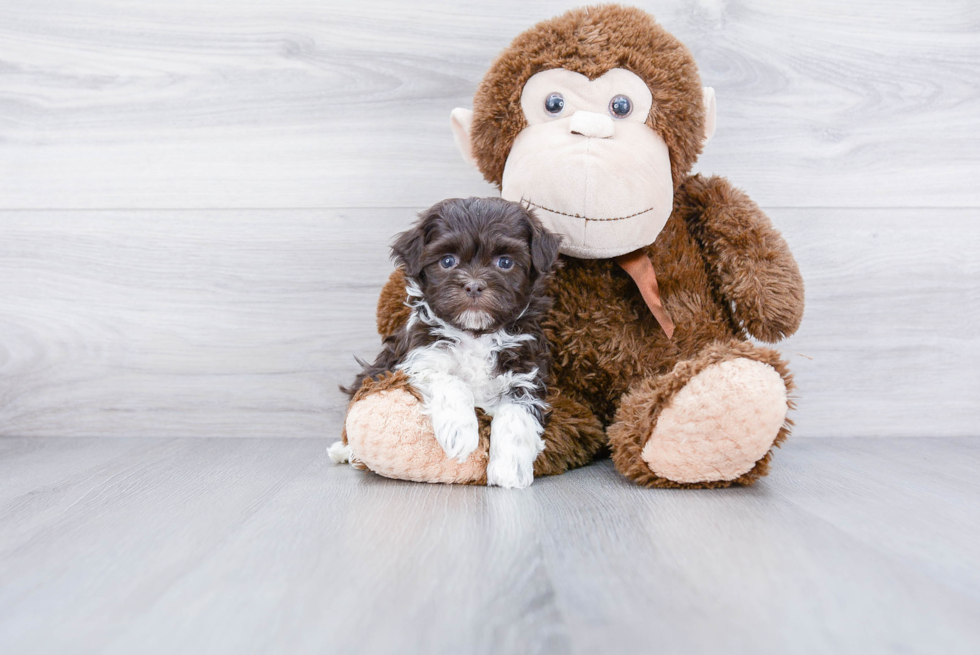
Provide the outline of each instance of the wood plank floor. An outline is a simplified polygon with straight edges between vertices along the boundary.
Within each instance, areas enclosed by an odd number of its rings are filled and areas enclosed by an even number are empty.
[[[774,474],[753,488],[712,491],[645,490],[629,485],[606,461],[556,478],[540,479],[527,491],[422,485],[388,480],[330,463],[318,439],[65,438],[0,438],[0,653],[652,653],[743,652],[966,653],[980,650],[980,486],[980,440],[947,438],[831,439],[792,440],[778,453]]]

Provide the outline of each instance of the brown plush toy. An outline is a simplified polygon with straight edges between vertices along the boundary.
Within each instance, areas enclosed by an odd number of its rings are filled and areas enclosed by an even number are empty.
[[[544,437],[546,447],[535,463],[535,475],[558,474],[610,452],[618,471],[640,485],[662,487],[716,487],[751,483],[767,473],[772,451],[788,436],[791,376],[777,352],[749,343],[748,336],[774,343],[797,330],[803,313],[803,281],[787,245],[755,203],[723,178],[689,174],[714,126],[714,92],[702,87],[691,53],[643,11],[611,5],[574,10],[521,33],[493,64],[476,93],[473,111],[455,109],[451,123],[459,149],[506,198],[531,206],[545,225],[563,236],[561,265],[550,288],[555,303],[544,326],[553,356],[550,399],[552,409]],[[482,416],[481,447],[463,463],[448,458],[435,440],[418,396],[402,374],[367,382],[353,398],[346,419],[345,439],[354,464],[388,477],[429,482],[486,483],[488,421]],[[382,292],[378,308],[378,332],[391,335],[408,317],[404,279],[396,270]]]

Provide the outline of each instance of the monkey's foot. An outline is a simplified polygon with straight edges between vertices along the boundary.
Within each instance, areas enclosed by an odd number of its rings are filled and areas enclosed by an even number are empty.
[[[684,362],[667,375],[645,381],[625,397],[615,424],[609,429],[616,465],[625,475],[647,486],[715,487],[751,483],[768,472],[771,448],[781,442],[788,433],[787,411],[789,407],[787,393],[792,383],[784,367],[773,352],[742,343],[736,350],[746,350],[750,357],[740,357],[718,351],[706,353],[709,361]]]
[[[673,400],[661,413],[642,451],[642,458],[656,475],[682,483],[733,480],[746,473],[767,453],[775,440],[786,417],[787,407],[786,388],[780,376],[772,367],[757,361],[740,358],[712,365],[702,371],[674,396]]]
[[[449,457],[436,440],[429,418],[422,412],[422,403],[405,388],[389,388],[365,395],[351,405],[346,420],[346,433],[352,464],[389,478],[434,483],[485,484],[488,455],[488,440],[481,437],[480,446],[463,463]]]

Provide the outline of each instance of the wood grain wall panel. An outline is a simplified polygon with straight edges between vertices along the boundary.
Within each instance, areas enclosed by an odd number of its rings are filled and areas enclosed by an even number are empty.
[[[799,386],[796,434],[808,436],[980,436],[980,261],[975,254],[980,240],[980,214],[975,210],[784,210],[770,212],[798,259],[806,284],[806,313],[799,333],[778,346],[791,363]]]
[[[121,3],[104,0],[54,0],[41,6],[27,0],[6,0],[0,12],[0,208],[229,208],[426,206],[443,197],[489,193],[490,187],[455,154],[447,122],[452,107],[468,105],[480,78],[496,54],[522,29],[571,6],[564,2],[314,2],[307,0],[217,0],[213,2]],[[970,0],[941,2],[820,0],[804,3],[758,0],[736,3],[640,1],[693,50],[706,84],[717,88],[720,129],[701,160],[701,170],[729,175],[766,207],[978,207],[980,132],[980,5]]]
[[[336,387],[355,373],[354,354],[372,358],[379,344],[374,329],[374,303],[388,272],[387,243],[415,216],[412,208],[335,210],[0,212],[0,436],[332,436],[338,432],[344,399]],[[976,436],[980,418],[980,263],[973,254],[980,239],[980,210],[868,210],[780,209],[769,212],[799,259],[807,286],[807,309],[801,332],[779,347],[790,361],[798,382],[797,436]]]
[[[389,270],[385,241],[413,217],[412,210],[360,210],[356,212],[281,211],[141,212],[9,212],[0,214],[0,373],[5,381],[0,392],[0,429],[5,434],[299,436],[321,435],[338,426],[342,400],[337,384],[352,379],[356,367],[351,355],[375,343],[373,306]]]

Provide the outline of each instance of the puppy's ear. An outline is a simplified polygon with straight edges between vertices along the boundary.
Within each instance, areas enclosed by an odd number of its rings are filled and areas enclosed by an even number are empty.
[[[530,225],[531,235],[529,246],[533,271],[538,276],[544,276],[550,274],[556,263],[561,241],[561,237],[545,229],[531,209],[524,209]]]
[[[421,221],[410,229],[398,235],[391,248],[391,257],[395,263],[403,268],[407,276],[411,278],[417,278],[422,270],[422,259],[425,243],[425,233]]]
[[[440,217],[441,202],[421,213],[416,223],[408,230],[399,234],[391,247],[391,258],[404,269],[407,276],[411,278],[418,278],[423,269],[423,260],[424,248],[429,239],[430,234]]]

